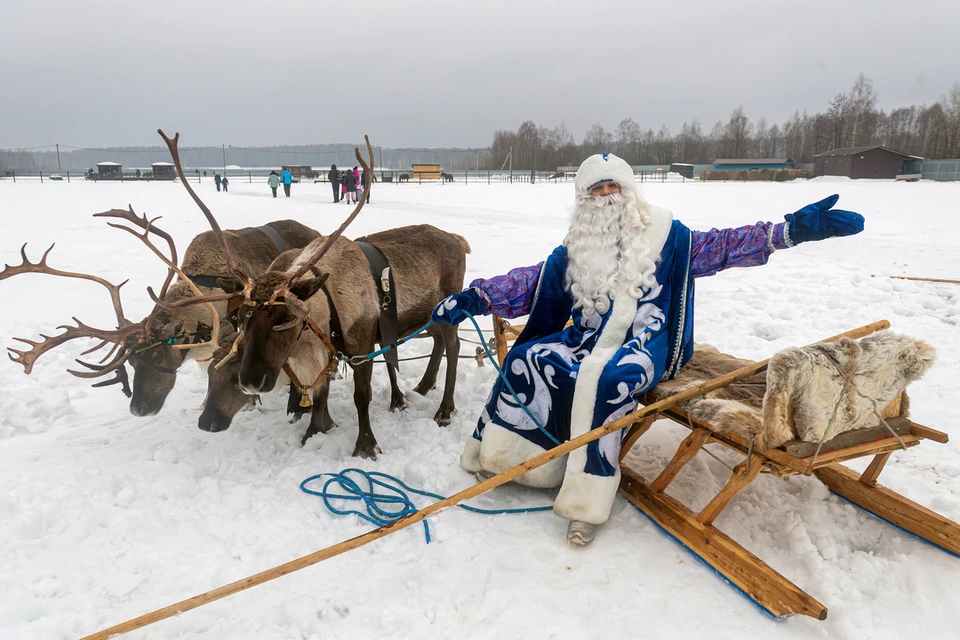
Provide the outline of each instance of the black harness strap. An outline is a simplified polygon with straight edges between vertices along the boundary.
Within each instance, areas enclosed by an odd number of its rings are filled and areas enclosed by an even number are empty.
[[[321,288],[326,297],[330,310],[330,339],[337,351],[342,354],[349,355],[347,351],[343,336],[343,332],[339,316],[331,296],[325,284],[322,284]]]
[[[382,252],[373,245],[367,242],[355,241],[368,261],[377,292],[380,311],[379,315],[380,343],[381,347],[395,344],[398,340],[398,315],[395,286],[392,269]],[[387,363],[396,370],[400,367],[396,349],[391,349],[382,355]]]
[[[255,228],[269,237],[274,244],[278,252],[278,255],[284,253],[288,248],[277,231],[269,225],[266,225]]]

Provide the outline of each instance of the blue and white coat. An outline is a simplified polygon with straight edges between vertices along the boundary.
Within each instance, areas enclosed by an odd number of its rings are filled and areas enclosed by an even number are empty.
[[[506,357],[504,371],[524,406],[550,435],[542,433],[499,378],[462,455],[461,464],[467,471],[499,473],[555,446],[630,413],[637,405],[636,397],[665,379],[672,378],[693,354],[694,278],[712,274],[729,267],[763,265],[774,250],[790,246],[785,224],[762,223],[737,229],[691,231],[664,209],[647,205],[651,221],[642,237],[656,263],[656,286],[644,291],[639,300],[633,300],[621,285],[614,295],[607,313],[584,318],[565,285],[567,249],[559,246],[544,263],[491,279],[473,281],[492,312],[507,318],[530,314],[528,324]],[[537,487],[561,487],[553,509],[561,517],[597,524],[607,521],[620,481],[618,461],[622,432],[617,431],[521,476],[516,482]],[[563,328],[572,316],[573,325]]]

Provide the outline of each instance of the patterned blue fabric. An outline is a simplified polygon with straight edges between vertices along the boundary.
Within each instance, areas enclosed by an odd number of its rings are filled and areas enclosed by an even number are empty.
[[[561,442],[570,439],[570,415],[579,365],[592,352],[616,305],[626,303],[637,306],[636,316],[615,354],[605,366],[600,377],[591,430],[627,414],[637,405],[635,398],[665,377],[672,377],[689,358],[693,349],[693,281],[690,276],[691,232],[675,220],[657,266],[658,285],[646,291],[640,300],[614,301],[606,314],[584,318],[580,309],[572,310],[573,326],[563,329],[566,320],[571,317],[572,299],[564,284],[567,260],[564,247],[557,248],[544,265],[528,323],[505,360],[504,371],[524,404],[549,432]],[[536,426],[498,378],[473,437],[482,441],[484,427],[492,422],[515,433],[544,449],[552,448],[553,444]],[[601,476],[612,476],[616,472],[621,436],[619,431],[587,445],[586,473]]]

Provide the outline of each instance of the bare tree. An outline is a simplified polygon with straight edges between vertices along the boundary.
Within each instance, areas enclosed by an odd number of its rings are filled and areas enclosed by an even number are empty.
[[[730,156],[736,158],[740,158],[747,154],[749,146],[751,131],[751,127],[748,116],[746,116],[742,104],[731,113],[730,119],[727,124],[725,130],[726,139],[729,146]]]

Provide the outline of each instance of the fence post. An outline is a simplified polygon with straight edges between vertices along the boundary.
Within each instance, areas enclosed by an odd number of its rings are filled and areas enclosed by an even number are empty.
[[[490,170],[488,170],[488,186],[490,183]]]
[[[42,170],[39,170],[39,174],[41,183],[43,183],[43,175]]]
[[[248,171],[248,175],[249,183],[252,183],[252,171]]]
[[[13,182],[16,183],[16,177],[15,170],[11,170],[11,174],[13,179]]]
[[[71,172],[67,171],[67,178],[68,184],[70,181],[70,173]]]

